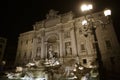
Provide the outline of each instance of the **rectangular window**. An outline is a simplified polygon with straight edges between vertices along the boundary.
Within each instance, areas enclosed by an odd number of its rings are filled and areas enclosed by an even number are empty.
[[[83,59],[83,64],[87,64],[87,60],[85,59]]]
[[[105,42],[107,49],[110,49],[112,46],[110,40],[106,40]]]
[[[81,50],[82,52],[86,50],[85,47],[85,45],[83,44],[81,44]]]
[[[64,38],[70,38],[70,32],[68,31],[64,33]]]

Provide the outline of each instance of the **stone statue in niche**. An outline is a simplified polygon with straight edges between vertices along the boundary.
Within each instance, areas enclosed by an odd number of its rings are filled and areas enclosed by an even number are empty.
[[[65,43],[66,51],[66,55],[71,55],[72,53],[71,44],[72,43],[69,42]]]
[[[66,54],[69,55],[71,54],[71,48],[72,47],[68,46],[66,48]]]
[[[57,52],[54,52],[53,47],[54,46],[49,46],[48,53],[48,57],[49,59],[56,58],[58,57]]]
[[[48,51],[48,58],[51,58],[49,59],[53,58],[53,56],[52,51]]]
[[[49,59],[53,58],[53,47],[51,46],[49,46],[48,51],[48,57]]]
[[[38,61],[41,57],[40,52],[41,54],[41,48],[39,47],[38,46],[36,54],[36,58]]]
[[[46,14],[47,19],[50,19],[58,17],[57,13],[59,12],[57,11],[56,11],[52,9],[51,9],[47,15]]]

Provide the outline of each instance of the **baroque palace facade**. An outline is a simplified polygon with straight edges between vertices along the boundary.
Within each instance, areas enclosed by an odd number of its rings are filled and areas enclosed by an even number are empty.
[[[78,17],[76,18],[72,12],[70,12],[63,14],[56,14],[59,12],[52,10],[51,9],[47,15],[46,14],[46,19],[41,21],[35,22],[37,23],[33,25],[33,30],[23,33],[20,34],[18,41],[17,55],[16,56],[15,65],[23,65],[35,59],[45,60],[49,55],[50,57],[49,50],[53,51],[60,60],[62,62],[67,62],[68,59],[76,59],[78,56],[79,58],[79,62],[84,65],[87,66],[89,66],[93,60],[94,61],[96,58],[96,53],[95,42],[91,33],[88,33],[88,36],[86,37],[83,35],[85,28],[84,29],[81,23],[83,19],[84,21],[84,16]],[[116,34],[113,27],[113,24],[111,23],[104,25],[98,24],[100,23],[95,23],[97,28],[96,29],[96,33],[98,41],[98,43],[102,57],[103,63],[106,68],[108,70],[112,68],[116,69],[120,67],[119,62],[118,62],[120,59],[120,48],[119,43],[117,39]],[[92,14],[95,19],[99,19],[106,23],[107,19],[106,16],[105,18],[102,12],[100,12]]]

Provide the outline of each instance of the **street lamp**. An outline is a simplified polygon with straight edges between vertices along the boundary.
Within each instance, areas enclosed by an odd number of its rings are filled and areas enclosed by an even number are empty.
[[[94,23],[96,22],[100,22],[101,24],[101,21],[103,25],[103,23],[106,24],[108,23],[104,23],[103,21],[94,19],[92,16],[93,15],[89,15],[92,17],[87,18],[89,17],[85,16],[85,20],[82,21],[82,24],[85,29],[84,32],[86,33],[84,34],[87,38],[89,32],[91,32],[93,34],[95,43],[96,50],[96,54],[98,65],[99,76],[100,80],[105,80],[104,77],[105,79],[104,73],[104,69],[103,65],[102,58],[100,50],[98,43],[98,40],[96,34],[96,30],[95,32],[96,28],[96,27]],[[83,4],[81,7],[81,11],[86,13],[87,12],[88,12],[93,9],[93,8],[92,4],[88,3],[89,4]],[[111,10],[109,9],[105,9],[104,12],[104,14],[108,19],[111,14]]]

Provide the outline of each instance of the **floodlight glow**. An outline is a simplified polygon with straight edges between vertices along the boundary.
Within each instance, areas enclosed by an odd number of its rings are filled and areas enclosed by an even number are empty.
[[[93,5],[91,4],[88,5],[88,10],[93,9]]]
[[[83,70],[83,67],[79,67],[80,70]]]
[[[87,25],[87,20],[83,20],[82,23],[82,25]]]
[[[77,76],[72,77],[75,79],[77,79]]]
[[[32,63],[28,63],[32,66],[36,65],[33,63]]]
[[[82,12],[83,11],[86,11],[87,9],[87,5],[85,4],[84,3],[81,7]]]
[[[73,71],[76,71],[76,69],[73,69]]]
[[[60,64],[59,61],[56,61],[56,65],[59,65]]]
[[[111,10],[110,9],[106,9],[105,11],[104,9],[104,15],[107,16],[111,15]]]
[[[93,9],[93,5],[91,4],[83,4],[81,7],[81,11],[84,11],[82,12],[87,11],[88,11],[92,9]]]

